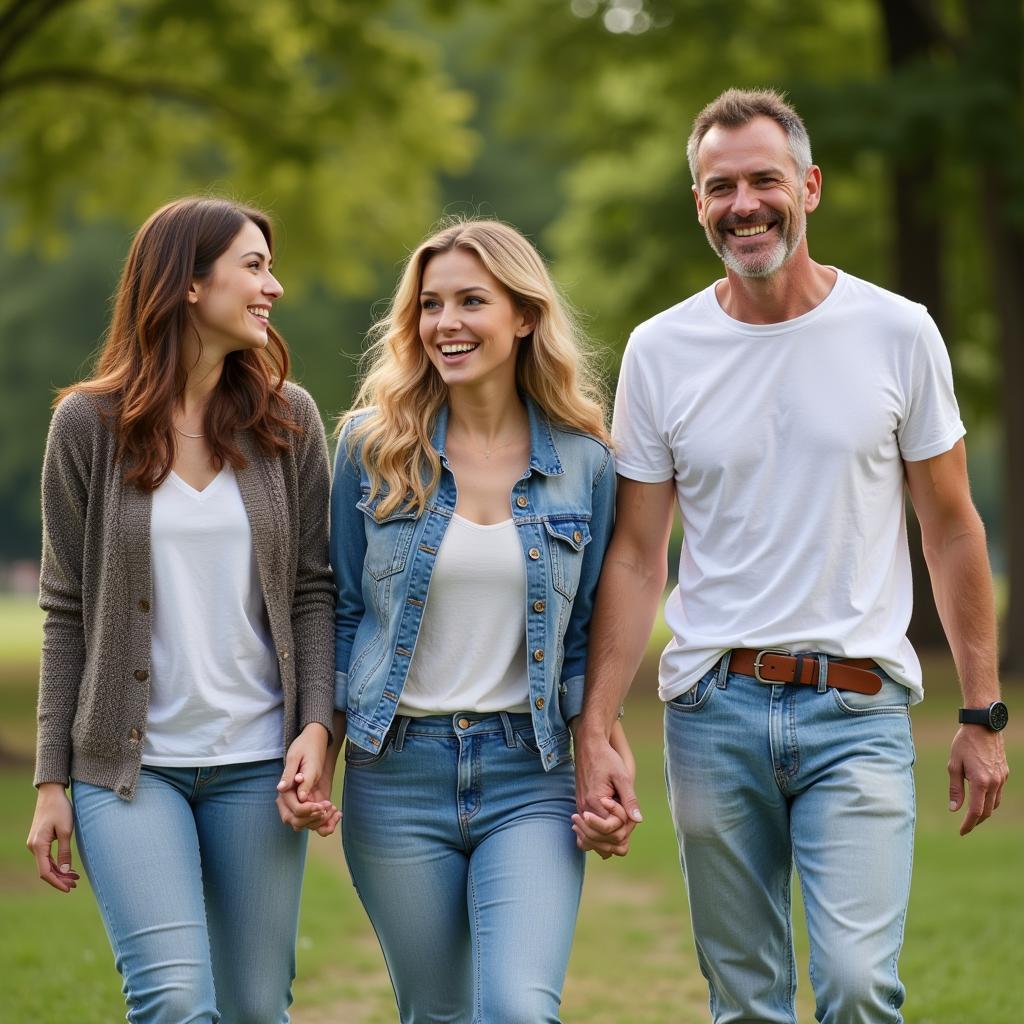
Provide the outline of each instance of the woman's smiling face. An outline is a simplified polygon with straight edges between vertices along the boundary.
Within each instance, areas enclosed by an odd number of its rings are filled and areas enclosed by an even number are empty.
[[[517,342],[532,330],[532,322],[517,305],[508,290],[485,267],[475,254],[465,249],[456,248],[431,257],[423,270],[421,283],[419,329],[420,338],[429,359],[448,387],[474,385],[492,380],[504,382],[514,388]]]
[[[194,321],[204,345],[212,345],[226,352],[267,346],[267,330],[273,303],[283,294],[283,289],[271,271],[271,256],[266,239],[258,226],[248,219],[225,251],[217,258],[208,277],[194,281],[188,297]]]

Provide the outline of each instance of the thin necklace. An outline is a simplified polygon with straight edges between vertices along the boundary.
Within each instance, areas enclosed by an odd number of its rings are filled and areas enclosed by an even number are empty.
[[[515,442],[518,438],[514,436],[506,441],[486,449],[475,446],[478,452],[483,455],[485,459],[490,460],[492,454],[505,448]]]
[[[176,426],[172,424],[174,430],[178,433],[185,437],[194,439],[201,438],[205,437],[205,433],[197,433],[199,434],[188,433],[180,429]]]

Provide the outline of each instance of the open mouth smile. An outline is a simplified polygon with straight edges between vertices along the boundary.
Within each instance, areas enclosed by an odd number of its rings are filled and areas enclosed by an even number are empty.
[[[746,238],[753,237],[765,234],[775,226],[775,222],[770,222],[754,225],[744,225],[727,228],[726,232],[738,238]]]
[[[439,344],[439,349],[443,357],[447,359],[454,359],[474,351],[479,347],[479,343],[469,342],[451,342]]]
[[[261,305],[247,306],[247,311],[258,320],[265,325],[269,322],[270,312],[270,307]]]

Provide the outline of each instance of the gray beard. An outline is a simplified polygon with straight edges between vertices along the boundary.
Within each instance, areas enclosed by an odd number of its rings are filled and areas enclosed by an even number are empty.
[[[741,259],[728,246],[724,239],[719,246],[715,237],[706,230],[709,243],[727,269],[742,277],[756,279],[765,279],[772,276],[781,269],[793,254],[803,239],[806,228],[806,218],[801,218],[795,236],[780,238],[769,251],[754,258]]]

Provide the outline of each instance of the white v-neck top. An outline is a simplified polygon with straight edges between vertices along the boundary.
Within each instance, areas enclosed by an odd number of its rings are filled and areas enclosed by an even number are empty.
[[[282,756],[282,696],[277,662],[260,583],[247,514],[234,472],[228,465],[200,492],[173,473],[152,493],[151,552],[153,585],[151,698],[142,761],[147,765],[195,767],[263,760]]]
[[[424,615],[397,713],[416,717],[458,711],[486,713],[500,711],[529,711],[529,687],[526,645],[526,572],[523,550],[512,518],[491,526],[474,523],[455,513],[439,548],[430,582]]]

